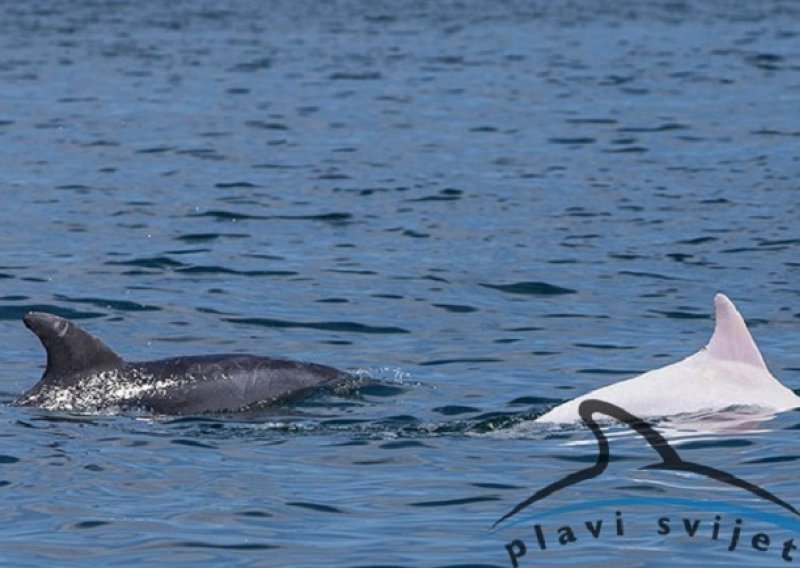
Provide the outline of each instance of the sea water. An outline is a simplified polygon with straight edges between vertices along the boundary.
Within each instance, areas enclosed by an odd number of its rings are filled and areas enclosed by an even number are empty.
[[[534,427],[530,422],[551,406],[596,387],[675,361],[699,349],[710,336],[713,293],[728,293],[747,319],[771,369],[790,388],[800,389],[799,118],[800,96],[798,9],[794,2],[362,2],[54,2],[3,3],[0,19],[0,332],[3,338],[2,402],[9,403],[41,376],[45,353],[19,320],[29,309],[53,312],[72,319],[130,360],[220,352],[243,352],[319,362],[375,377],[376,383],[355,393],[327,395],[257,413],[233,416],[86,415],[4,406],[0,408],[0,560],[7,565],[467,566],[781,564],[784,542],[800,534],[790,514],[749,492],[697,475],[641,468],[659,461],[652,449],[620,426],[611,426],[611,463],[603,474],[555,494],[495,527],[494,523],[535,491],[596,460],[596,443],[587,428]],[[678,447],[684,459],[723,469],[800,507],[796,411],[707,435],[691,434]],[[737,525],[741,543],[729,550]]]

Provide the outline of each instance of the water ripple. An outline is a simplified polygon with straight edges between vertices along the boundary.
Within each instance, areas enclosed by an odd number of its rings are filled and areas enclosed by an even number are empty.
[[[509,284],[495,284],[483,283],[480,285],[489,288],[494,289],[511,294],[516,294],[540,296],[552,296],[577,293],[574,289],[553,285],[545,282],[531,281],[525,281]]]
[[[226,318],[225,321],[237,324],[250,325],[271,328],[306,328],[327,331],[351,333],[380,334],[404,334],[411,333],[407,330],[402,328],[390,326],[373,326],[355,322],[343,321],[301,322],[266,318]]]

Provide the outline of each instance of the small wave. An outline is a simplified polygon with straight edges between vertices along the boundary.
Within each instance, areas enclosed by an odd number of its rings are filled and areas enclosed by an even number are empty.
[[[222,274],[254,277],[273,276],[296,276],[298,273],[294,271],[260,270],[237,270],[220,266],[206,265],[195,265],[193,266],[186,266],[176,269],[176,272],[184,274]]]
[[[577,292],[576,290],[547,283],[538,281],[524,281],[510,284],[502,284],[480,283],[481,286],[501,291],[506,293],[513,294],[543,296],[547,296],[573,294]]]
[[[104,264],[111,266],[128,266],[151,269],[161,269],[159,270],[180,268],[187,266],[181,262],[164,255],[158,255],[160,256],[133,258],[135,259],[120,261],[109,261]]]
[[[118,311],[134,312],[149,311],[158,311],[162,308],[155,306],[143,304],[135,302],[120,300],[115,300],[103,298],[80,298],[61,295],[55,295],[55,299],[62,301],[71,303],[86,304],[92,305],[100,308]]]
[[[0,321],[19,320],[28,312],[42,312],[51,313],[69,319],[85,319],[98,318],[106,315],[105,313],[90,311],[85,311],[77,310],[53,304],[23,304],[21,305],[8,305],[0,306]]]
[[[390,326],[373,326],[355,322],[343,321],[300,322],[267,318],[227,318],[222,321],[238,324],[258,326],[270,328],[303,328],[337,332],[371,334],[406,334],[411,333],[407,330],[402,328]]]
[[[189,217],[209,217],[221,221],[258,220],[310,221],[316,221],[337,224],[344,224],[352,221],[352,214],[341,212],[324,213],[305,215],[261,215],[231,211],[223,210],[211,210],[200,213],[192,213]]]

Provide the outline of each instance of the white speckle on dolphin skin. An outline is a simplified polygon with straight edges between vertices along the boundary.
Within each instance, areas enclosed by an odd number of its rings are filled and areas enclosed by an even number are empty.
[[[168,378],[156,379],[155,377],[139,374],[123,376],[118,370],[100,372],[90,376],[69,387],[49,387],[28,398],[25,402],[35,402],[37,406],[53,411],[96,411],[102,408],[113,407],[122,407],[127,403],[144,395],[162,393],[169,389],[181,386],[191,381]]]

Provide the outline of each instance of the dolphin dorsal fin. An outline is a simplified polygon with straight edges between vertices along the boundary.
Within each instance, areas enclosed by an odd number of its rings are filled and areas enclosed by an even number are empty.
[[[113,350],[69,320],[47,313],[30,312],[23,317],[24,323],[40,340],[47,353],[47,364],[43,379],[61,383],[82,372],[122,365],[123,361]]]
[[[707,346],[707,352],[712,356],[719,359],[745,363],[759,368],[768,369],[758,348],[749,331],[743,318],[730,299],[723,294],[719,293],[715,297],[715,328],[712,336]]]

